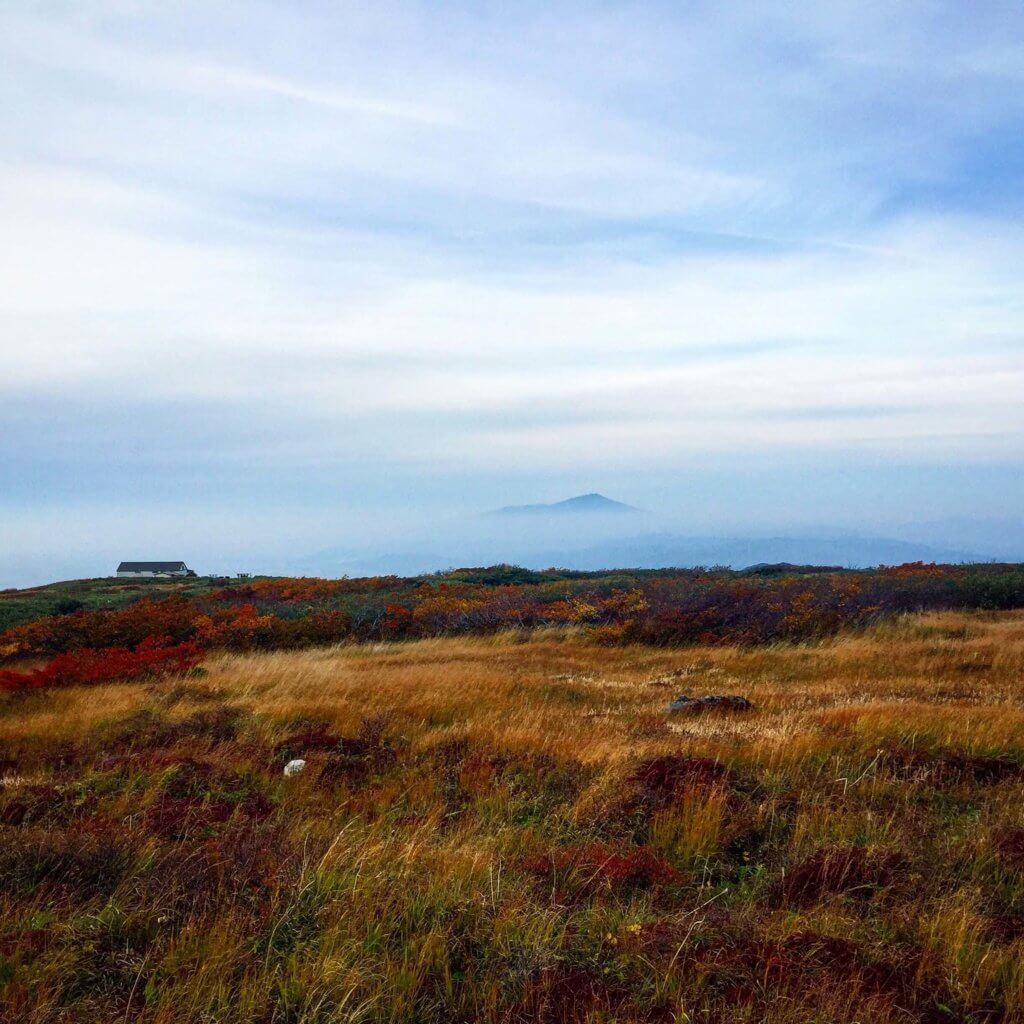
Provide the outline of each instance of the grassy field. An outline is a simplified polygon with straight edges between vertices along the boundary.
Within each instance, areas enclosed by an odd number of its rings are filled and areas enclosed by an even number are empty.
[[[801,644],[673,649],[598,645],[571,629],[263,653],[212,653],[190,677],[0,696],[0,1019],[12,1022],[263,1022],[450,1021],[905,1022],[1024,1021],[1024,613],[944,613],[897,617],[863,631]],[[755,704],[747,713],[667,714],[666,703],[679,694],[742,694]],[[296,756],[308,761],[304,773],[285,779],[281,768]]]

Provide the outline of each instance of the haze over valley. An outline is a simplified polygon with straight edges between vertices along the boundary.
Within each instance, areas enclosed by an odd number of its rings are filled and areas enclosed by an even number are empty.
[[[1024,558],[1024,524],[994,524],[993,536],[980,531],[972,535],[978,546],[954,542],[956,523],[944,533],[943,524],[906,525],[893,537],[824,528],[741,533],[719,535],[673,529],[673,517],[633,507],[595,493],[555,502],[508,507],[477,516],[455,517],[432,533],[413,534],[391,547],[372,549],[349,546],[327,548],[297,560],[289,571],[330,576],[393,573],[408,575],[464,566],[509,563],[537,569],[552,567],[593,570],[620,567],[652,568],[706,566],[746,567],[758,563],[788,563],[860,567],[916,561],[953,562]]]

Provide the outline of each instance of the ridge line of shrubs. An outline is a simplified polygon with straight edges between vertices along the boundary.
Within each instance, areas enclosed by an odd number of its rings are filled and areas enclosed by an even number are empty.
[[[757,577],[721,570],[681,570],[653,575],[624,571],[579,579],[489,584],[444,577],[404,579],[381,577],[364,580],[267,579],[191,597],[145,598],[124,607],[44,616],[0,634],[0,658],[119,648],[137,649],[154,637],[166,638],[164,645],[193,643],[204,649],[291,649],[349,641],[381,641],[457,635],[485,635],[507,630],[565,626],[582,627],[598,642],[678,646],[690,644],[749,645],[828,636],[845,627],[863,626],[895,614],[933,610],[999,609],[1024,608],[1024,565],[910,565],[869,570]]]

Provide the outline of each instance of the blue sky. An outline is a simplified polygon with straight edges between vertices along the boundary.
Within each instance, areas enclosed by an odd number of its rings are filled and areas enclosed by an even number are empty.
[[[594,490],[671,513],[694,530],[831,523],[873,529],[922,517],[1015,515],[1024,494],[1024,8],[1019,2],[791,3],[96,3],[85,1],[0,6],[0,268],[0,509],[5,535],[0,584],[106,567],[109,557],[249,557],[396,534],[433,516]]]

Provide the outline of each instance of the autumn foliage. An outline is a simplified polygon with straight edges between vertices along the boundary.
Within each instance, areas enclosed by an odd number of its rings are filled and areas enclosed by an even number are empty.
[[[43,667],[27,672],[0,670],[0,692],[17,692],[65,686],[98,684],[118,680],[131,680],[174,673],[183,673],[196,666],[205,653],[194,640],[173,645],[164,638],[149,637],[133,649],[116,646],[99,649],[80,649],[56,656]]]
[[[623,570],[598,574],[552,570],[538,573],[504,566],[412,578],[382,577],[355,580],[264,579],[196,594],[155,600],[144,598],[122,607],[41,616],[0,634],[0,656],[59,654],[82,649],[137,648],[151,637],[165,637],[167,644],[195,643],[204,648],[242,651],[294,649],[340,643],[492,634],[504,631],[570,627],[603,644],[639,643],[660,646],[759,644],[826,637],[845,627],[863,626],[895,614],[930,610],[1005,609],[1024,607],[1024,567],[1017,565],[910,565],[872,570],[783,570],[770,574],[719,569]]]

